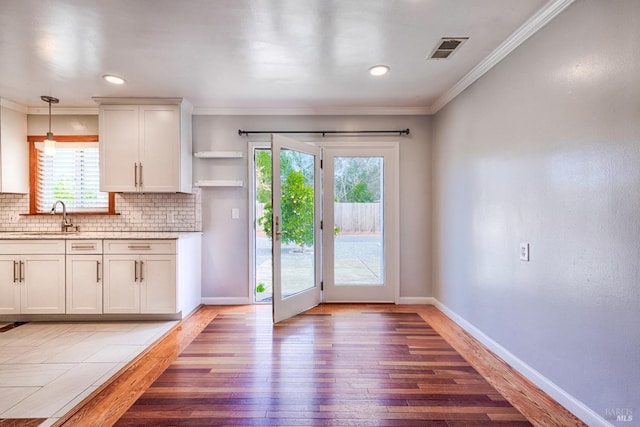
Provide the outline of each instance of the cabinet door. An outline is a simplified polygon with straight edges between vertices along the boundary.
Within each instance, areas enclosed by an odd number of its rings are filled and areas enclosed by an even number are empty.
[[[102,255],[67,255],[66,260],[66,313],[71,314],[101,314],[103,310],[102,305]]]
[[[159,106],[155,105],[140,105],[140,161],[142,169],[140,189],[144,192],[180,192],[179,181],[180,149],[180,107],[176,105]]]
[[[0,107],[0,193],[29,193],[29,172],[28,165],[29,163],[27,137],[27,115],[4,107]]]
[[[24,314],[38,314],[65,313],[65,255],[24,255],[22,258],[24,262],[24,269],[23,280],[21,288],[21,312]]]
[[[142,263],[140,280],[141,300],[141,313],[177,313],[176,296],[176,266],[175,255],[146,255],[140,259]]]
[[[139,264],[137,256],[127,255],[104,255],[103,259],[104,261],[103,271],[104,275],[103,303],[104,313],[140,313],[140,288],[138,280],[138,272]]]
[[[0,255],[0,315],[7,314],[20,314],[20,296],[21,284],[18,277],[18,265],[15,263],[19,262],[18,256],[9,255]]]
[[[137,169],[139,161],[139,110],[137,105],[105,105],[100,107],[99,126],[100,140],[99,144],[100,166],[100,190],[116,192],[138,192],[137,184],[139,171]]]

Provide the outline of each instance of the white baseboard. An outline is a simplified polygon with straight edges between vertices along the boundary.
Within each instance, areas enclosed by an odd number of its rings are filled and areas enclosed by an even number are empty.
[[[514,355],[463,318],[436,299],[432,298],[433,302],[431,304],[436,307],[472,336],[497,355],[522,375],[541,389],[559,403],[591,427],[612,427],[614,426],[580,401],[568,393],[523,361]]]
[[[205,305],[245,305],[252,304],[251,298],[247,297],[201,297],[201,303]]]
[[[397,304],[401,304],[404,305],[408,304],[413,305],[435,305],[436,300],[434,299],[436,298],[428,297],[399,297]]]

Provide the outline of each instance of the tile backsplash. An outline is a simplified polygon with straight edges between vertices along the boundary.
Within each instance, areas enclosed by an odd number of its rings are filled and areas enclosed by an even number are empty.
[[[85,215],[70,213],[70,217],[74,225],[80,225],[80,231],[202,231],[201,200],[201,192],[200,188],[194,188],[192,194],[172,193],[151,193],[145,194],[123,193],[116,193],[115,198],[116,211],[119,215]],[[17,194],[0,194],[0,232],[39,231],[56,231],[60,229],[61,221],[60,215],[23,215],[29,212],[29,195]]]

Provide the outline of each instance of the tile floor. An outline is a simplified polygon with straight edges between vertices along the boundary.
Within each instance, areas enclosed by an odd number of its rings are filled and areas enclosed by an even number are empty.
[[[177,321],[155,321],[151,322],[120,322],[28,323],[0,333],[0,419],[15,418],[48,418],[42,426],[51,425],[102,384],[175,325]]]

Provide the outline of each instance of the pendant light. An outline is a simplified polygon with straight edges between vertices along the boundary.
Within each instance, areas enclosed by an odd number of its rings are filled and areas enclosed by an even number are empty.
[[[56,142],[53,138],[53,134],[51,131],[51,104],[54,103],[56,104],[59,103],[59,99],[54,97],[48,96],[41,96],[41,100],[49,104],[49,130],[47,133],[47,137],[44,143],[44,155],[54,155],[56,147]]]

